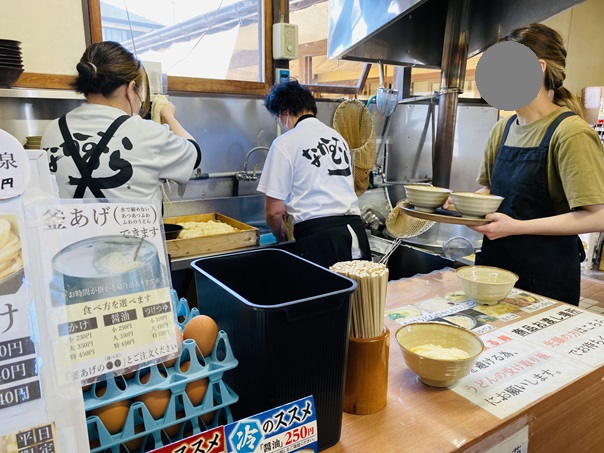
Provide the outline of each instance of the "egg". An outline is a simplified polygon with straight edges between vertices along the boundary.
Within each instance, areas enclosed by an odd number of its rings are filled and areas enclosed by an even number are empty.
[[[173,425],[163,428],[163,430],[172,440],[178,434],[181,426],[181,423],[176,423],[178,424]],[[176,420],[183,418],[186,415],[184,411],[181,410],[176,413]]]
[[[175,328],[175,332],[177,339],[178,348],[180,349],[182,345],[183,339],[183,334],[179,327],[177,325]],[[175,363],[178,357],[179,356],[177,356],[172,359],[163,362],[164,366],[167,368],[172,367]]]
[[[204,357],[209,356],[214,348],[218,334],[218,327],[215,321],[210,317],[206,315],[197,315],[189,320],[184,328],[183,339],[193,339]]]
[[[216,411],[212,411],[201,415],[201,418],[206,425],[207,426],[212,423],[213,420],[216,413]]]
[[[171,397],[171,391],[168,389],[164,390],[152,390],[136,397],[135,400],[143,403],[147,408],[152,417],[157,420],[162,417],[165,413]],[[146,374],[140,377],[141,384],[147,384],[150,379],[150,374]]]
[[[130,407],[130,400],[121,400],[89,411],[88,415],[98,416],[105,427],[110,434],[114,434],[121,431],[126,420]],[[105,387],[97,389],[96,394],[100,397],[102,397],[106,391]]]
[[[142,444],[146,437],[147,436],[143,436],[136,438],[124,443],[124,444],[130,452],[134,452],[138,450]],[[135,434],[137,434],[144,431],[144,426],[142,425],[136,425],[135,428]]]
[[[198,406],[202,402],[208,387],[209,383],[209,379],[206,377],[199,379],[195,380],[188,383],[185,388],[185,392],[193,405],[194,406]],[[188,371],[190,365],[190,361],[181,364],[181,370],[184,372]]]
[[[133,367],[129,367],[124,369],[124,373],[122,375],[124,379],[132,379],[136,374],[138,367],[134,366]]]

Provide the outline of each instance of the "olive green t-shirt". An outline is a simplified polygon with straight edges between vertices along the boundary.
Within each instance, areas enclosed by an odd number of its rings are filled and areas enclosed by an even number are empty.
[[[558,213],[564,213],[582,206],[604,204],[604,148],[595,130],[578,116],[572,116],[563,120],[556,129],[550,142],[547,164],[548,187],[550,196]],[[516,121],[512,124],[505,144],[509,146],[522,147],[538,147],[549,125],[559,114],[570,110],[564,106],[542,118],[527,125],[519,125]],[[492,171],[505,126],[509,118],[504,118],[497,122],[491,130],[477,180],[479,184],[490,187]]]

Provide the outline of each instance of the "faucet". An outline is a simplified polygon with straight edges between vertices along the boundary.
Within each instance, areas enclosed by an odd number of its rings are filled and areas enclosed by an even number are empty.
[[[257,174],[258,167],[255,163],[252,174],[248,174],[247,168],[248,160],[251,154],[259,150],[264,150],[269,151],[269,148],[265,146],[258,146],[249,150],[246,155],[244,161],[243,170],[235,174],[235,179],[238,181],[257,181]]]

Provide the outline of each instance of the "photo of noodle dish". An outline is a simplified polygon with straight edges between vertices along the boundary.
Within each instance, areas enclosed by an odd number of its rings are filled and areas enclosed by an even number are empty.
[[[457,304],[442,298],[434,298],[417,303],[418,307],[427,312],[433,313],[445,310]]]
[[[454,314],[452,315],[448,315],[441,318],[450,323],[469,330],[473,329],[476,326],[477,322],[474,318],[469,316],[458,314]]]
[[[0,215],[0,295],[14,294],[21,287],[23,279],[23,258],[18,223],[16,215]]]
[[[403,306],[394,310],[392,310],[386,313],[386,317],[394,321],[401,319],[411,319],[422,315],[422,311],[416,307],[409,305],[411,306]]]
[[[497,304],[492,306],[482,305],[475,307],[475,310],[480,312],[486,315],[497,318],[503,315],[514,312],[518,310],[518,306],[507,303],[510,299],[504,299]]]
[[[459,291],[455,292],[449,293],[443,296],[446,300],[451,302],[456,303],[466,302],[471,300],[470,298],[465,292],[461,291]]]
[[[504,299],[499,303],[504,302],[513,305],[517,307],[526,307],[542,300],[541,298],[535,295],[524,292],[513,291],[507,298]]]
[[[450,324],[470,330],[472,330],[497,319],[489,316],[488,316],[474,308],[471,309],[463,310],[456,313],[449,314],[433,319],[432,322],[440,322]]]

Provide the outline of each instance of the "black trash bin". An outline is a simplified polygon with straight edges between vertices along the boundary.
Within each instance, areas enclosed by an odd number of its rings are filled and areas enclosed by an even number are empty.
[[[234,355],[239,361],[238,369],[223,378],[239,396],[239,401],[231,407],[234,418],[241,419],[310,395],[314,396],[317,415],[318,447],[320,451],[338,442],[341,431],[343,391],[347,353],[351,295],[357,286],[356,282],[288,252],[273,247],[198,259],[191,264],[195,272],[196,288],[200,312],[213,318],[228,335]]]

